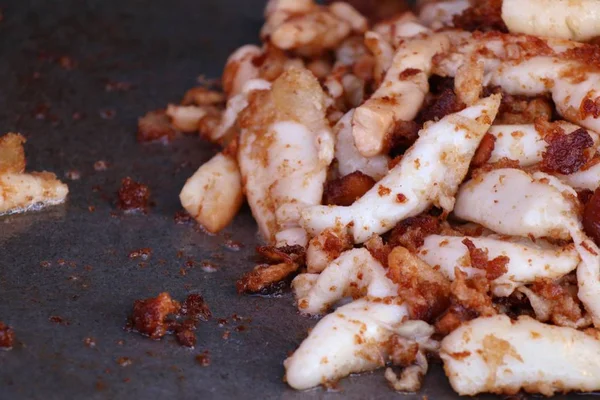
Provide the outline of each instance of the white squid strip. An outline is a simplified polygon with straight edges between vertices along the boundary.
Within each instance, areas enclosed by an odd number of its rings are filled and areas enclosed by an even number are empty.
[[[307,314],[319,314],[325,311],[331,306],[340,300],[350,295],[365,292],[367,296],[372,297],[383,298],[397,295],[398,286],[386,277],[386,269],[364,248],[347,250],[335,260],[319,274],[300,274],[292,283],[300,311]],[[304,275],[313,275],[308,278]],[[313,283],[311,288],[308,283]]]
[[[415,143],[404,155],[400,163],[393,168],[382,180],[357,201],[348,207],[334,206],[317,206],[306,208],[302,213],[301,224],[314,235],[329,227],[344,226],[353,223],[351,229],[355,242],[364,242],[374,234],[381,234],[392,228],[402,219],[419,214],[431,205],[436,204],[448,211],[452,211],[454,204],[454,196],[469,167],[470,161],[480,142],[496,115],[501,97],[495,95],[481,100],[475,105],[457,113],[449,115],[421,130],[419,139]]]
[[[494,149],[488,162],[496,162],[503,158],[507,158],[518,161],[521,166],[526,167],[541,162],[543,154],[546,150],[548,144],[544,139],[544,132],[537,131],[534,124],[521,124],[517,125],[495,125],[490,128],[488,132],[496,138]],[[567,135],[580,128],[579,126],[566,122],[560,122],[561,127]],[[598,144],[598,134],[592,131],[588,131],[595,144]]]
[[[537,36],[543,36],[582,41],[589,40],[600,35],[600,3],[596,0],[529,0],[525,2],[518,0],[503,0],[502,9],[502,18],[511,33],[522,33]]]
[[[556,175],[560,180],[577,190],[588,189],[593,191],[599,187],[600,187],[600,163],[598,163],[585,170],[580,170],[572,174],[566,175]]]
[[[387,136],[392,133],[397,121],[412,121],[418,113],[429,90],[428,78],[431,74],[432,59],[435,54],[448,50],[450,40],[443,34],[432,34],[425,37],[408,40],[401,44],[395,53],[392,65],[387,72],[384,81],[373,95],[363,104],[356,109],[353,118],[353,135],[357,149],[363,155],[367,157],[374,156],[381,153],[384,149]],[[402,79],[402,72],[408,70],[412,72]]]
[[[485,271],[471,267],[468,249],[462,242],[465,238],[470,239],[476,247],[488,252],[488,261],[500,256],[508,256],[507,272],[491,282],[494,295],[507,297],[518,287],[535,281],[540,278],[556,279],[576,269],[580,261],[579,256],[573,245],[558,247],[540,239],[535,242],[527,238],[471,237],[462,237],[438,235],[430,235],[425,240],[418,252],[418,256],[434,268],[438,268],[447,277],[451,280],[455,279],[455,267],[458,267],[470,277],[479,274],[485,274]]]
[[[578,297],[591,315],[595,326],[600,327],[600,250],[584,233],[577,209],[572,199],[576,199],[576,193],[573,189],[552,176],[542,173],[529,174],[515,169],[498,169],[476,178],[464,184],[458,193],[454,213],[460,218],[478,223],[501,234],[520,236],[547,237],[558,239],[572,239],[581,260],[577,268],[578,288]]]
[[[341,307],[334,312],[324,317],[314,328],[296,351],[284,362],[287,383],[292,387],[299,390],[307,389],[326,383],[335,381],[350,374],[373,370],[384,366],[387,360],[389,348],[384,343],[394,334],[402,335],[408,325],[419,325],[429,336],[433,332],[430,326],[421,321],[404,322],[408,317],[407,307],[403,304],[390,303],[363,298]]]
[[[335,157],[337,161],[339,176],[344,176],[354,172],[359,171],[370,176],[376,180],[379,180],[387,174],[389,158],[387,155],[379,155],[371,157],[364,157],[356,148],[352,134],[352,128],[351,124],[354,113],[353,109],[343,116],[334,128],[334,133],[336,133],[336,140]]]
[[[320,204],[328,167],[334,157],[334,140],[325,116],[325,96],[317,80],[308,70],[299,68],[290,68],[274,82],[267,98],[260,100],[270,103],[261,108],[258,104],[250,105],[257,109],[261,121],[270,121],[261,126],[244,127],[241,132],[238,159],[248,201],[263,237],[273,243],[276,239],[276,234],[284,229],[297,228],[301,209],[307,206]]]
[[[571,328],[548,325],[526,316],[522,316],[516,321],[512,321],[504,314],[491,317],[479,318],[465,323],[442,340],[440,353],[446,373],[454,390],[461,395],[474,395],[485,392],[514,395],[520,390],[532,393],[540,393],[550,396],[557,392],[600,390],[600,341],[584,333]]]
[[[0,175],[0,215],[16,213],[40,209],[47,206],[59,204],[64,202],[69,191],[67,185],[59,181],[53,173],[46,172],[30,173],[15,173],[9,172]]]

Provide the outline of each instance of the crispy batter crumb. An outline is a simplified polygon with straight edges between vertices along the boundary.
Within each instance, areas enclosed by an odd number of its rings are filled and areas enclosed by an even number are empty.
[[[9,350],[13,347],[15,339],[15,334],[13,329],[2,322],[0,322],[0,349]]]
[[[171,298],[169,293],[163,292],[155,298],[150,298],[143,300],[136,300],[134,306],[131,318],[132,326],[136,331],[153,339],[159,339],[167,333],[168,329],[168,325],[166,319],[168,315],[177,313],[180,309],[180,304]]]
[[[149,112],[138,120],[138,127],[137,138],[138,142],[147,142],[156,141],[169,142],[173,140],[177,133],[171,124],[169,118],[166,114],[165,110],[157,110]]]
[[[134,259],[141,258],[142,260],[146,260],[149,259],[152,253],[152,249],[150,248],[139,248],[141,249],[134,250],[129,253],[128,256],[130,259]]]
[[[146,212],[149,205],[150,189],[145,185],[139,183],[128,177],[122,179],[121,186],[118,192],[118,207],[123,210],[128,211],[138,210]]]
[[[243,275],[236,283],[236,288],[238,293],[258,293],[267,288],[271,285],[282,281],[298,270],[299,265],[295,263],[281,263],[273,265],[258,265],[252,270]]]

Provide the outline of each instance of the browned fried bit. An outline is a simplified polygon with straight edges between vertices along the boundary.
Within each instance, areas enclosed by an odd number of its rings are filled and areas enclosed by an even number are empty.
[[[122,180],[121,186],[118,192],[118,207],[121,209],[126,211],[135,210],[147,211],[150,194],[150,190],[147,186],[134,181],[129,177],[127,177]]]
[[[66,326],[70,325],[70,322],[64,318],[60,316],[50,316],[49,319],[49,321],[57,324]]]
[[[158,141],[169,142],[173,140],[177,133],[171,124],[169,118],[166,114],[165,110],[157,110],[149,112],[138,120],[138,127],[137,138],[138,142],[145,142]]]
[[[586,234],[592,238],[596,244],[600,245],[600,187],[594,191],[594,193],[590,198],[585,206],[583,216],[583,224]]]
[[[15,334],[12,328],[8,326],[2,322],[0,322],[0,349],[10,350],[13,346],[15,338]]]
[[[444,117],[449,114],[461,111],[465,106],[457,97],[452,88],[446,88],[438,95],[431,95],[426,101],[426,103],[415,120],[423,122],[430,121],[436,121]]]
[[[140,259],[145,260],[149,259],[152,253],[152,249],[150,248],[139,248],[141,249],[134,250],[129,253],[128,256],[131,259],[142,258]]]
[[[496,138],[493,134],[486,133],[482,139],[479,146],[474,155],[471,162],[471,167],[477,168],[480,167],[489,161],[490,158],[495,147]]]
[[[299,265],[295,263],[279,263],[281,264],[269,265],[258,265],[252,270],[243,275],[236,283],[236,288],[238,293],[257,293],[267,288],[271,285],[284,280],[299,269]]]
[[[92,348],[96,346],[96,343],[95,338],[91,337],[85,337],[83,341],[84,345],[90,348]]]
[[[562,326],[573,326],[584,317],[583,308],[576,294],[576,290],[569,289],[576,289],[576,283],[569,284],[568,278],[562,281],[554,281],[547,279],[538,279],[530,286],[531,290],[539,296],[543,298],[549,310],[549,318],[554,324]]]
[[[375,180],[371,177],[359,171],[357,171],[340,178],[327,182],[324,189],[323,204],[331,205],[348,206],[362,196],[376,184]]]
[[[507,272],[507,265],[510,260],[508,256],[499,256],[491,260],[488,259],[488,251],[477,248],[471,240],[466,238],[461,242],[467,247],[470,257],[471,267],[485,271],[487,279],[491,281],[501,276]]]
[[[389,268],[387,275],[390,279],[398,285],[398,295],[407,302],[408,308],[412,319],[431,320],[441,314],[450,305],[450,297],[451,285],[447,278],[440,272],[433,268],[413,254],[406,248],[398,246],[389,254],[388,261]]]
[[[171,298],[169,293],[164,292],[159,294],[156,298],[150,298],[143,300],[136,300],[134,304],[131,320],[132,326],[136,331],[153,339],[159,339],[167,333],[168,329],[168,325],[166,319],[168,315],[177,313],[180,309],[180,304]]]
[[[501,16],[502,0],[478,0],[470,3],[472,5],[460,14],[453,17],[453,23],[456,28],[472,31],[492,31],[509,32]]]
[[[208,321],[212,315],[210,310],[207,304],[201,295],[197,294],[191,294],[187,296],[180,310],[180,314],[188,317],[195,321],[199,320]]]
[[[130,318],[130,323],[135,330],[154,339],[158,339],[167,334],[174,334],[179,344],[188,347],[195,347],[197,340],[195,331],[200,320],[206,321],[211,317],[211,313],[203,297],[198,294],[189,294],[181,307],[177,301],[172,300],[168,293],[161,293],[158,297],[153,299],[139,300],[135,302],[133,314]],[[169,315],[173,315],[171,319],[167,319]]]
[[[424,240],[426,236],[440,233],[442,228],[439,218],[427,214],[423,214],[418,216],[407,218],[396,225],[392,231],[389,238],[389,244],[393,247],[400,245],[414,252],[415,251],[424,244]]]
[[[305,250],[303,246],[297,245],[285,246],[280,247],[270,246],[257,246],[256,249],[257,254],[266,259],[270,263],[294,263],[303,264],[305,255]]]
[[[541,166],[542,171],[549,172],[555,172],[563,174],[571,174],[577,171],[586,164],[588,158],[585,151],[594,145],[593,139],[585,129],[580,128],[566,135],[563,131],[544,136],[545,140],[548,144],[547,148],[542,157]]]

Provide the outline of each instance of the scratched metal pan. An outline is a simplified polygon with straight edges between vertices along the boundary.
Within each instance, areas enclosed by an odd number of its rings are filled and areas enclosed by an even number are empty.
[[[186,136],[169,145],[141,145],[135,142],[136,119],[145,112],[178,100],[200,74],[217,78],[229,53],[240,45],[256,40],[261,23],[263,0],[171,0],[167,2],[147,0],[3,0],[0,27],[0,124],[2,131],[19,131],[27,137],[28,168],[53,171],[68,181],[71,192],[67,203],[40,212],[0,217],[0,319],[14,328],[18,342],[12,351],[0,351],[0,399],[65,399],[210,398],[299,399],[328,398],[375,399],[396,397],[410,399],[442,399],[455,398],[439,366],[434,366],[419,395],[395,395],[387,386],[381,371],[343,379],[338,394],[318,389],[301,393],[289,389],[283,382],[282,359],[299,344],[314,321],[298,315],[289,294],[279,298],[240,297],[235,293],[234,280],[253,265],[257,228],[246,207],[223,235],[211,236],[174,222],[174,215],[180,208],[177,195],[186,178],[215,151],[215,147]],[[134,300],[154,296],[163,290],[180,300],[190,293],[200,292],[210,305],[214,318],[199,326],[197,347],[192,350],[181,347],[170,337],[156,342],[122,329]],[[113,205],[120,180],[127,175],[150,186],[154,204],[147,215],[121,215]],[[152,248],[151,258],[144,263],[127,257],[133,249]],[[195,356],[208,350],[210,366],[200,366]],[[94,163],[101,160],[109,163],[106,171],[96,171]],[[240,251],[232,251],[227,241],[243,243]],[[68,172],[81,174],[79,180],[66,179]],[[94,348],[84,344],[85,338],[93,338]],[[216,265],[214,273],[201,265]]]

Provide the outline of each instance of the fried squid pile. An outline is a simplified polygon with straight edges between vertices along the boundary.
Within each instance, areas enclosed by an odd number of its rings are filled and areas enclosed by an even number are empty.
[[[165,114],[150,116],[184,132],[198,131],[207,139],[223,147],[189,179],[179,196],[185,209],[211,233],[228,226],[246,198],[266,245],[257,249],[265,260],[238,280],[238,292],[265,293],[287,279],[302,314],[322,317],[296,351],[284,361],[287,384],[299,390],[332,383],[350,374],[382,368],[391,387],[398,391],[419,391],[430,361],[441,359],[453,389],[462,396],[481,393],[514,394],[520,391],[550,395],[559,392],[600,390],[600,152],[600,48],[593,43],[600,32],[600,7],[596,1],[539,0],[423,1],[412,11],[401,2],[330,2],[322,6],[311,0],[269,0],[259,46],[247,44],[234,52],[225,64],[221,93],[199,88],[190,90],[181,105],[170,105]]]

